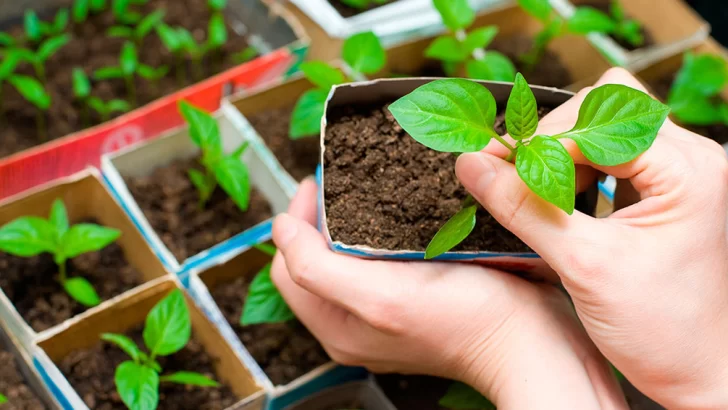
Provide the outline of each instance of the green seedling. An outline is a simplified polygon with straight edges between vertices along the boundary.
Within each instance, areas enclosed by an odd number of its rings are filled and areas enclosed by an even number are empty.
[[[683,64],[676,77],[669,92],[667,101],[676,119],[685,124],[694,125],[704,125],[723,124],[728,125],[728,104],[722,99],[720,94],[728,84],[728,68],[725,60],[719,56],[708,54],[696,54],[689,52],[684,55]]]
[[[209,21],[208,28],[207,40],[201,43],[197,41],[189,31],[181,27],[173,28],[161,24],[157,29],[160,38],[165,46],[177,59],[177,69],[178,81],[182,76],[182,57],[186,55],[191,60],[192,72],[192,77],[196,80],[202,79],[204,75],[203,72],[202,61],[208,52],[215,50],[219,50],[227,40],[227,31],[222,14],[218,13],[214,13]]]
[[[122,25],[117,25],[112,27],[107,30],[107,33],[110,37],[123,38],[133,42],[137,48],[140,48],[143,44],[145,38],[151,33],[154,28],[163,22],[165,15],[165,10],[156,10],[156,11],[146,16],[142,19],[133,27]]]
[[[65,31],[68,24],[70,14],[68,9],[61,9],[56,15],[53,22],[45,22],[39,19],[34,10],[26,10],[24,17],[24,27],[26,40],[30,43],[39,43],[44,37],[59,36]]]
[[[142,18],[141,14],[131,9],[131,6],[136,5],[145,5],[149,0],[112,0],[112,12],[117,22],[128,25],[136,25]]]
[[[104,11],[106,7],[106,0],[74,0],[72,7],[71,12],[73,19],[76,24],[80,24],[85,22],[88,19],[89,15],[93,15],[98,14]]]
[[[258,50],[251,46],[248,46],[243,50],[234,54],[232,58],[237,64],[241,64],[250,61],[259,55]]]
[[[385,4],[390,0],[341,0],[341,2],[353,8],[360,9],[360,10],[367,9],[373,6],[376,6]]]
[[[610,7],[610,13],[614,23],[614,28],[609,27],[604,33],[613,35],[617,38],[622,40],[636,47],[641,47],[644,43],[644,37],[642,33],[642,25],[637,21],[626,17],[626,14],[620,0],[612,0]]]
[[[244,326],[267,323],[281,323],[296,319],[294,314],[272,281],[270,274],[271,267],[271,263],[268,263],[259,271],[251,283],[246,297],[242,315],[240,319],[240,324]],[[256,249],[272,257],[276,254],[276,247],[266,244],[260,244],[255,246]]]
[[[46,82],[46,69],[45,69],[47,61],[69,42],[71,39],[71,34],[64,34],[49,38],[41,43],[36,52],[29,49],[17,49],[17,52],[20,59],[29,62],[34,68],[37,77],[44,85]]]
[[[189,311],[183,293],[179,290],[174,290],[152,308],[146,318],[143,334],[143,339],[148,352],[144,352],[133,340],[123,334],[105,333],[101,335],[101,340],[114,344],[126,353],[131,359],[119,364],[115,372],[115,382],[119,395],[129,410],[155,410],[159,402],[159,383],[164,382],[182,384],[187,386],[208,387],[218,387],[220,383],[198,372],[182,371],[162,375],[163,369],[156,359],[177,353],[185,347],[191,338],[192,326]]]
[[[125,101],[116,99],[106,102],[97,97],[91,95],[91,84],[89,79],[81,68],[75,68],[73,71],[73,87],[75,99],[82,105],[81,115],[84,128],[90,124],[89,109],[95,110],[103,122],[108,121],[113,113],[118,112],[126,112],[131,109],[130,105]]]
[[[101,68],[94,73],[94,78],[100,80],[123,79],[126,85],[129,104],[133,107],[137,107],[137,97],[135,79],[137,75],[154,83],[168,72],[168,68],[165,66],[154,68],[139,62],[138,57],[137,50],[133,43],[127,41],[122,49],[120,57],[120,65],[118,66]]]
[[[215,13],[217,12],[221,12],[225,9],[227,4],[227,0],[208,0],[208,8],[209,8],[211,12]]]
[[[444,396],[439,401],[439,406],[454,410],[495,410],[496,406],[476,390],[468,385],[460,382],[453,382]]]
[[[468,77],[475,79],[512,82],[516,74],[516,69],[512,62],[504,54],[486,48],[494,39],[498,33],[498,29],[495,25],[476,29],[469,32],[465,31],[473,24],[475,17],[475,12],[466,0],[434,0],[434,4],[441,16],[444,23],[452,33],[437,38],[425,51],[425,56],[442,61],[446,72],[450,76],[456,75],[459,68],[464,66]]]
[[[156,27],[157,34],[165,47],[175,58],[175,72],[178,84],[181,88],[185,83],[185,76],[183,62],[184,51],[182,47],[182,43],[178,31],[163,23]]]
[[[178,103],[180,112],[189,126],[189,137],[195,145],[199,146],[202,152],[200,163],[204,168],[204,173],[193,169],[188,170],[189,178],[199,193],[199,206],[203,208],[217,187],[219,185],[243,212],[248,210],[251,189],[248,168],[241,158],[249,143],[245,142],[230,155],[226,155],[223,150],[221,134],[217,121],[207,112],[184,101]]]
[[[479,152],[494,138],[511,152],[505,160],[514,162],[516,170],[521,179],[535,194],[569,214],[574,212],[576,190],[575,167],[572,157],[558,140],[564,138],[573,140],[587,159],[598,166],[614,166],[631,161],[648,149],[652,144],[671,109],[642,92],[622,85],[605,85],[592,90],[582,103],[576,124],[571,130],[555,135],[537,135],[538,109],[535,97],[523,76],[518,73],[507,104],[505,116],[507,130],[514,143],[508,142],[493,129],[497,108],[494,96],[482,85],[468,80],[458,79],[439,80],[424,85],[390,105],[389,109],[399,123],[415,140],[433,150],[454,153]],[[469,236],[475,225],[478,205],[469,197],[459,212],[443,225],[426,249],[425,258],[430,259],[449,251]]]
[[[122,113],[130,111],[132,107],[125,100],[113,99],[107,102],[104,101],[97,97],[91,96],[88,101],[88,106],[97,112],[102,122],[108,121],[111,117],[111,115],[117,112]]]
[[[98,305],[101,301],[93,286],[85,279],[81,277],[68,277],[67,270],[67,260],[88,252],[101,250],[116,240],[121,235],[119,230],[88,223],[82,223],[70,226],[66,209],[61,199],[56,199],[53,203],[48,219],[30,216],[17,218],[0,228],[0,251],[22,257],[31,257],[47,252],[52,254],[59,270],[58,280],[70,297],[84,306],[89,307]]]
[[[0,393],[0,405],[4,404],[8,402],[7,397]]]
[[[301,69],[306,77],[316,88],[307,91],[301,95],[294,107],[290,123],[289,136],[294,140],[319,134],[321,119],[324,113],[325,103],[332,86],[352,81],[347,76],[329,64],[319,61],[301,63]],[[386,53],[377,36],[372,32],[363,32],[350,37],[343,43],[342,54],[343,59],[351,68],[355,78],[367,74],[373,74],[381,70],[386,63]]]
[[[47,139],[46,132],[46,113],[50,107],[51,103],[51,98],[41,83],[32,77],[16,74],[14,72],[19,62],[22,61],[20,49],[13,49],[6,53],[0,66],[0,115],[4,120],[4,110],[2,105],[3,97],[3,87],[6,82],[11,84],[25,99],[37,108],[36,123],[39,141],[44,141]]]

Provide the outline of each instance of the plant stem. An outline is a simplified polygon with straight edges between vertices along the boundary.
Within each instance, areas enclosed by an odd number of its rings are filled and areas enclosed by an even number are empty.
[[[202,79],[204,75],[203,73],[201,61],[202,59],[202,55],[198,56],[194,56],[192,61],[193,75],[193,76],[196,82]]]
[[[494,138],[503,145],[511,151],[507,159],[509,162],[511,158],[512,160],[512,156],[515,156],[517,149],[509,143],[506,141],[500,136],[494,133],[493,138]]]
[[[175,67],[176,77],[178,84],[179,88],[183,88],[185,84],[185,79],[183,61],[180,54],[179,53],[175,53]]]
[[[125,78],[128,96],[129,102],[133,107],[137,107],[136,85],[135,87],[134,75],[126,75]]]
[[[40,109],[37,109],[36,118],[37,131],[39,140],[43,142],[47,141],[46,118],[45,119],[46,112]]]
[[[86,129],[89,125],[89,110],[88,106],[87,101],[84,100],[82,103],[81,117],[82,125]]]
[[[63,283],[67,280],[66,263],[64,260],[63,262],[58,265],[59,269],[59,279],[61,283]]]
[[[43,63],[34,63],[36,74],[38,78],[39,81],[45,86],[46,82],[46,78],[45,69]]]

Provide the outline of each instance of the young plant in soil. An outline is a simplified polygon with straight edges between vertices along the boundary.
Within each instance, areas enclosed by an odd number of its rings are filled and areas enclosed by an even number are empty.
[[[240,319],[240,324],[244,326],[267,323],[280,323],[289,321],[295,319],[295,315],[290,308],[272,281],[270,274],[272,263],[267,263],[259,272],[251,282],[245,302],[242,315]],[[266,244],[259,244],[254,247],[272,257],[275,256],[276,250],[274,246]]]
[[[21,59],[19,49],[13,49],[6,54],[0,67],[0,121],[4,121],[4,111],[2,105],[2,89],[4,82],[8,82],[29,102],[37,108],[36,120],[37,134],[40,142],[47,140],[46,121],[46,113],[50,107],[51,103],[51,98],[41,83],[32,77],[16,74],[13,73]]]
[[[41,43],[36,52],[29,49],[17,49],[17,52],[21,60],[24,60],[28,62],[33,66],[36,76],[41,83],[45,84],[47,80],[46,77],[46,64],[48,60],[71,40],[71,36],[68,34],[64,34],[49,38]]]
[[[71,11],[72,16],[73,20],[76,24],[81,24],[85,22],[90,15],[95,15],[100,13],[104,11],[106,7],[106,0],[75,0],[72,6]]]
[[[130,6],[137,5],[145,5],[149,0],[112,0],[112,11],[117,22],[128,25],[133,25],[138,23],[142,18],[141,14],[133,10]]]
[[[189,178],[199,193],[199,205],[202,210],[218,185],[223,189],[243,213],[248,210],[251,190],[248,168],[240,158],[249,145],[246,141],[230,155],[226,155],[223,151],[221,135],[218,123],[210,114],[184,101],[179,101],[179,108],[182,115],[189,126],[189,134],[192,141],[195,145],[199,146],[202,152],[200,163],[205,169],[204,173],[193,169],[188,170]]]
[[[7,397],[0,393],[0,405],[4,404],[8,402]]]
[[[676,118],[684,124],[704,126],[718,124],[724,124],[728,126],[728,104],[721,98],[720,94],[728,84],[728,67],[725,60],[718,56],[707,54],[697,55],[689,51],[684,57],[683,65],[677,74],[668,95],[667,102]]]
[[[337,69],[326,63],[319,61],[301,63],[301,69],[308,80],[318,88],[307,91],[299,98],[294,107],[291,118],[289,137],[294,140],[320,134],[321,117],[323,117],[326,100],[332,86],[352,81]],[[387,61],[385,51],[378,38],[373,32],[364,32],[350,37],[344,42],[342,50],[342,58],[351,68],[355,78],[367,74],[373,74],[381,70]]]
[[[439,80],[424,85],[390,105],[389,109],[402,128],[420,143],[433,150],[454,153],[479,152],[494,138],[511,152],[506,160],[514,163],[519,176],[534,193],[569,214],[574,212],[576,191],[575,168],[572,157],[558,140],[564,138],[573,140],[587,159],[598,165],[613,166],[629,162],[647,150],[652,144],[671,109],[644,93],[622,85],[604,85],[589,92],[581,107],[576,125],[569,131],[555,135],[536,135],[538,124],[538,109],[535,97],[523,76],[518,73],[506,107],[506,130],[515,143],[510,143],[493,130],[497,107],[493,95],[482,85],[468,80],[456,79]],[[462,209],[441,227],[426,249],[425,258],[431,259],[451,250],[465,239],[474,229],[478,205],[470,196],[462,205]]]
[[[204,57],[212,50],[218,50],[224,45],[227,40],[227,32],[224,24],[224,20],[221,14],[216,14],[211,17],[208,28],[208,34],[207,41],[202,43],[197,42],[189,31],[181,27],[173,28],[162,24],[156,29],[166,49],[175,56],[177,62],[176,67],[178,82],[184,83],[183,58],[185,55],[190,59],[192,70],[192,79],[199,80],[204,76],[202,62]]]
[[[425,56],[442,61],[444,69],[448,76],[455,76],[463,66],[468,77],[475,79],[512,82],[516,74],[516,68],[509,58],[499,52],[486,49],[498,33],[498,29],[495,25],[476,29],[468,33],[467,29],[472,25],[475,19],[475,12],[466,0],[434,0],[435,7],[440,14],[444,24],[453,33],[441,36],[434,40],[425,51]]]
[[[165,16],[165,10],[157,10],[142,19],[133,27],[125,25],[118,25],[110,27],[107,31],[107,33],[110,37],[123,38],[127,40],[132,41],[137,48],[141,48],[145,39],[157,25],[162,24]]]
[[[387,4],[388,0],[339,0],[344,4],[350,7],[362,10],[369,8],[371,6]]]
[[[46,252],[51,253],[58,268],[58,280],[68,295],[85,307],[92,307],[97,305],[102,301],[93,287],[86,279],[80,277],[69,277],[67,271],[67,261],[84,253],[101,250],[116,240],[121,235],[119,230],[88,223],[82,223],[71,226],[69,223],[66,208],[61,199],[56,199],[53,203],[48,219],[30,216],[17,218],[0,228],[0,251],[22,257],[31,257]]]
[[[24,25],[26,41],[29,43],[39,43],[43,38],[57,36],[61,35],[65,30],[69,21],[69,13],[68,9],[60,9],[51,23],[40,20],[34,10],[30,10],[26,11],[24,17]]]
[[[169,356],[182,350],[190,340],[192,327],[190,316],[183,293],[179,290],[174,290],[155,306],[147,316],[143,333],[143,337],[148,353],[144,352],[132,339],[120,334],[106,333],[101,336],[102,340],[114,344],[123,350],[132,359],[123,362],[116,368],[115,381],[119,395],[126,406],[132,410],[156,410],[159,400],[159,382],[177,383],[189,386],[212,387],[220,386],[217,382],[202,374],[188,371],[183,371],[162,375],[163,369],[156,360],[159,357]]]
[[[154,82],[165,75],[168,69],[167,67],[163,66],[156,68],[149,66],[139,62],[138,57],[137,50],[133,43],[127,41],[122,48],[120,59],[120,65],[118,66],[101,68],[94,73],[94,77],[99,80],[123,79],[126,85],[129,104],[133,107],[137,107],[137,95],[135,81],[135,76],[139,76],[150,81]]]
[[[443,407],[454,410],[494,410],[497,408],[491,402],[475,389],[466,384],[459,382],[453,382],[444,396],[439,400],[438,404]]]
[[[76,67],[73,71],[73,87],[75,99],[82,105],[81,114],[81,119],[84,127],[88,127],[90,123],[89,109],[96,111],[102,122],[108,121],[113,113],[118,112],[126,112],[131,109],[130,105],[124,100],[113,99],[107,103],[97,97],[91,95],[91,84],[83,69]]]

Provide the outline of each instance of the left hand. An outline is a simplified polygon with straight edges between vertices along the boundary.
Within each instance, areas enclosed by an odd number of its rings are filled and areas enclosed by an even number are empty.
[[[342,364],[364,366],[375,372],[396,372],[408,374],[424,374],[459,380],[472,385],[502,409],[544,408],[621,409],[626,407],[621,391],[606,362],[582,329],[566,296],[551,285],[530,283],[511,274],[471,264],[379,261],[365,260],[333,253],[322,235],[314,227],[316,216],[316,185],[311,179],[302,183],[288,213],[277,217],[273,229],[274,240],[279,249],[272,267],[272,279],[297,316],[320,341],[333,360]]]

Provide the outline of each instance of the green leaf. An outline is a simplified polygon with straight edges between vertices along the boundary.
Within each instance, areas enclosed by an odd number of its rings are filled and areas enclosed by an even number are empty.
[[[433,0],[435,7],[441,16],[444,25],[453,31],[455,31],[469,27],[474,22],[475,16],[475,12],[469,4],[467,0]]]
[[[497,81],[512,82],[516,75],[516,69],[512,62],[504,55],[496,51],[488,50],[482,60],[470,60],[466,65],[466,71],[469,78],[492,81]]]
[[[267,243],[262,243],[260,244],[254,245],[254,248],[272,257],[275,256],[275,255],[277,251],[276,247]]]
[[[158,9],[145,17],[141,20],[134,30],[134,34],[137,39],[142,39],[148,35],[154,27],[162,23],[164,19],[165,15],[165,10],[161,9]]]
[[[617,29],[617,24],[606,14],[594,8],[585,6],[583,7],[578,7],[567,23],[568,30],[573,33],[582,34],[588,34],[593,32],[604,33],[612,33]]]
[[[289,321],[296,317],[272,281],[270,274],[271,264],[267,264],[255,277],[250,286],[243,308],[243,312],[240,323],[243,326],[266,323],[279,323]]]
[[[80,277],[75,277],[66,280],[62,283],[65,290],[72,298],[81,304],[86,307],[93,307],[100,304],[101,300],[94,288],[93,285],[84,278]]]
[[[183,100],[178,103],[179,109],[183,117],[189,126],[189,134],[192,141],[203,149],[203,151],[222,152],[222,146],[219,125],[212,115],[199,108]]]
[[[300,65],[301,70],[309,81],[321,89],[328,91],[332,86],[344,83],[346,80],[344,76],[340,71],[324,62],[318,61],[313,61],[309,62],[305,62]]]
[[[126,14],[128,9],[131,2],[130,0],[112,0],[112,11],[114,15],[117,19],[122,19],[125,14]]]
[[[213,193],[217,185],[217,181],[213,178],[211,178],[204,174],[194,169],[188,170],[188,175],[191,181],[198,191],[199,195],[199,200],[200,206],[204,206],[204,205],[209,199]]]
[[[243,50],[233,55],[233,59],[236,63],[241,64],[247,62],[251,60],[258,55],[258,51],[252,46],[248,46]]]
[[[227,27],[226,27],[223,15],[220,13],[216,13],[211,16],[209,21],[207,43],[208,41],[208,46],[214,49],[222,47],[227,41]]]
[[[461,382],[454,382],[449,388],[446,394],[440,400],[438,404],[441,406],[454,410],[495,410],[496,408],[491,402],[475,389]]]
[[[428,47],[425,51],[425,57],[443,61],[459,63],[464,61],[468,58],[470,54],[458,40],[449,36],[443,36],[435,39]]]
[[[72,6],[72,13],[74,22],[79,23],[85,22],[88,16],[89,12],[90,4],[90,0],[75,0]]]
[[[356,72],[364,74],[373,74],[381,70],[384,66],[386,62],[386,56],[385,51],[379,39],[372,31],[356,34],[350,37],[343,43],[342,56],[345,62]]]
[[[56,233],[56,237],[60,239],[69,230],[69,224],[66,207],[61,199],[55,199],[52,205],[49,217],[49,222],[53,227]]]
[[[358,9],[365,9],[370,4],[370,0],[341,0],[343,3],[351,7]]]
[[[41,23],[35,11],[31,10],[26,10],[24,16],[24,24],[25,34],[28,39],[32,42],[36,42],[40,40],[43,34],[41,27]]]
[[[217,182],[221,187],[243,212],[247,211],[249,204],[251,190],[247,166],[237,157],[232,157],[228,156],[223,158],[212,166]]]
[[[9,78],[9,82],[14,86],[25,99],[41,110],[46,111],[49,109],[51,102],[51,98],[41,83],[35,79],[31,77],[19,75],[14,75]]]
[[[102,11],[106,8],[106,0],[90,0],[90,10],[95,13],[98,13]]]
[[[104,115],[108,113],[109,112],[106,106],[106,105],[101,99],[97,97],[91,96],[88,100],[88,106],[100,114]]]
[[[131,108],[131,107],[127,101],[115,99],[110,101],[109,101],[105,108],[107,108],[109,112],[128,112]]]
[[[189,313],[184,296],[180,289],[174,290],[154,307],[147,316],[143,336],[146,345],[151,353],[152,357],[157,356],[166,356],[180,351],[189,342],[191,335],[191,322]]]
[[[721,92],[728,84],[728,65],[724,59],[719,56],[710,54],[704,54],[696,55],[688,51],[684,57],[683,65],[677,74],[672,88],[668,97],[668,101],[672,101],[676,97],[672,94],[683,92],[684,88],[691,92],[707,96],[712,96]]]
[[[101,250],[113,242],[120,236],[121,232],[117,229],[109,228],[89,223],[80,223],[72,226],[63,237],[61,245],[63,254],[68,258],[73,258],[84,253],[88,252]]]
[[[157,33],[165,47],[169,51],[172,53],[176,53],[180,50],[181,46],[180,40],[177,31],[165,24],[160,24],[156,29]]]
[[[538,109],[535,97],[524,77],[519,73],[517,73],[514,86],[510,94],[506,111],[506,125],[508,133],[513,139],[518,140],[527,139],[534,135],[538,126]]]
[[[0,65],[0,83],[4,80],[14,72],[17,66],[20,61],[20,56],[16,50],[7,50]]]
[[[135,31],[131,28],[126,26],[112,26],[106,31],[106,35],[110,37],[119,38],[124,38],[128,39],[132,37]]]
[[[38,58],[41,62],[45,62],[59,50],[69,42],[71,38],[70,34],[66,34],[51,38],[43,42],[40,46],[37,53]]]
[[[408,95],[401,98],[388,107],[398,122],[415,140],[431,149],[446,152],[474,152],[483,149],[494,135],[497,135],[493,129],[496,112],[496,102],[489,90],[481,85],[468,80],[458,79],[447,79],[434,81],[419,87]]]
[[[624,9],[619,0],[612,0],[610,4],[610,12],[612,16],[616,21],[620,22],[624,20],[625,20],[626,16]]]
[[[484,49],[492,42],[499,32],[498,26],[488,26],[482,28],[476,29],[468,34],[463,43],[465,49],[468,54],[472,53],[475,49]]]
[[[211,10],[216,11],[222,11],[226,6],[227,0],[208,0],[208,6]]]
[[[652,144],[670,111],[668,107],[642,92],[623,85],[609,84],[592,90],[581,105],[577,122],[574,128],[556,138],[570,138],[575,141],[586,158],[596,164],[607,166],[613,166],[631,161],[648,149]]]
[[[328,90],[313,89],[306,92],[299,98],[294,107],[291,118],[289,134],[291,139],[299,139],[305,137],[316,135],[321,131],[321,121],[324,114],[326,101],[329,93]]]
[[[126,42],[123,47],[121,52],[120,65],[122,72],[127,76],[133,75],[136,71],[139,63],[136,48],[132,42]]]
[[[636,47],[641,47],[644,43],[644,37],[642,33],[642,27],[638,21],[634,20],[627,20],[618,24],[617,28],[614,33],[617,37],[622,39],[626,41],[632,45]]]
[[[230,156],[232,158],[240,158],[248,147],[250,145],[248,141],[244,141]]]
[[[552,12],[552,8],[550,4],[549,0],[518,0],[519,6],[530,15],[539,20],[543,22],[547,21],[550,17]]]
[[[0,46],[11,47],[9,46],[14,46],[16,43],[15,38],[11,35],[7,33],[1,32],[0,33]]]
[[[61,33],[65,30],[68,25],[70,17],[69,9],[63,9],[59,10],[55,17],[53,24],[53,34],[57,35]]]
[[[54,253],[56,249],[56,236],[54,226],[46,220],[38,217],[27,216],[15,219],[0,228],[0,251],[6,252],[17,256],[26,257],[34,256],[44,252]]]
[[[139,348],[135,342],[131,339],[124,335],[111,333],[104,333],[100,336],[102,340],[116,345],[132,358],[133,362],[139,363],[145,355]]]
[[[139,75],[143,78],[151,81],[155,81],[160,79],[164,77],[168,73],[169,69],[167,66],[161,66],[156,69],[150,66],[144,64],[140,64],[137,71]]]
[[[7,400],[6,396],[5,396],[2,394],[0,394],[0,405],[3,404],[7,403],[8,400]]]
[[[99,69],[94,72],[94,78],[98,80],[105,80],[122,78],[124,77],[124,73],[120,67],[106,67]]]
[[[82,100],[87,98],[90,94],[91,90],[91,86],[90,82],[83,69],[77,67],[74,68],[72,73],[73,83],[73,88],[75,97]]]
[[[118,366],[115,373],[115,382],[119,395],[126,406],[131,410],[151,410],[156,409],[159,401],[159,375],[151,368],[129,361],[125,361]]]
[[[518,148],[515,166],[520,177],[532,191],[542,198],[560,208],[570,215],[573,213],[575,204],[575,166],[572,158],[560,142],[554,138],[547,136],[540,135],[531,139],[529,143]]]
[[[682,88],[671,95],[672,99],[668,103],[674,116],[681,122],[687,124],[706,126],[723,122],[724,117],[722,107],[725,104],[720,101],[715,101],[715,98],[702,95],[697,93],[690,89]]]
[[[476,218],[477,205],[471,205],[462,209],[446,222],[438,231],[426,248],[425,259],[432,259],[449,251],[459,244],[469,236],[475,226]]]
[[[169,382],[186,385],[205,387],[218,387],[219,383],[204,375],[199,373],[186,371],[181,371],[171,374],[162,376],[159,381],[165,382]]]

